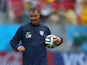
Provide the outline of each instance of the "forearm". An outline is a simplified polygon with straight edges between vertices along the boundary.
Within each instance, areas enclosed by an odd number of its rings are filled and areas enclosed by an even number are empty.
[[[14,51],[15,49],[17,52],[18,45],[22,37],[21,38],[22,34],[21,26],[17,31],[14,36],[10,42],[10,44]]]
[[[18,47],[17,42],[16,42],[13,40],[11,40],[10,43],[11,46],[14,51],[19,51],[17,49]]]

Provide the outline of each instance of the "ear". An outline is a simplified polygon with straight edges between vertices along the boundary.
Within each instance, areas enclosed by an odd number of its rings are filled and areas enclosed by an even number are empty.
[[[39,17],[40,19],[40,14]]]
[[[40,14],[38,14],[39,19],[40,18]]]

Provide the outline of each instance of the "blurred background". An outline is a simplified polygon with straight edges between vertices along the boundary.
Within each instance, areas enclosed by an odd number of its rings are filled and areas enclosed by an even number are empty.
[[[22,65],[22,58],[21,53],[16,52],[12,51],[12,49],[9,42],[12,38],[17,30],[21,25],[26,23],[29,22],[29,9],[32,7],[36,7],[40,10],[41,16],[41,23],[47,25],[50,29],[52,33],[53,34],[57,36],[62,37],[64,40],[62,45],[56,48],[52,49],[48,49],[48,54],[47,52],[48,60],[48,64],[51,65],[87,65],[87,0],[0,0],[0,65]]]

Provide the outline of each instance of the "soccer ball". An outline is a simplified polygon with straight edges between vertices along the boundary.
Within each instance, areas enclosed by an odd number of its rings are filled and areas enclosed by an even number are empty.
[[[52,42],[54,42],[53,38],[57,37],[54,35],[48,35],[45,39],[45,44],[47,48],[54,48],[58,46]]]

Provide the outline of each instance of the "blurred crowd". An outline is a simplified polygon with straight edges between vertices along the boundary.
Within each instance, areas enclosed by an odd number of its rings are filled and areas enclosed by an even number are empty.
[[[29,22],[29,9],[32,7],[36,7],[40,10],[41,14],[41,20],[43,20],[45,22],[49,22],[49,21],[53,23],[61,23],[59,22],[61,18],[60,16],[61,16],[67,19],[68,23],[72,24],[77,25],[77,18],[76,14],[77,15],[75,11],[75,5],[76,1],[74,0],[0,0],[0,12],[1,14],[0,19],[5,19],[0,23],[10,23],[8,22],[13,23],[18,23]],[[5,20],[6,19],[8,20]]]
[[[86,26],[87,24],[87,0],[0,0],[0,24],[17,24],[29,22],[29,9],[32,7],[36,7],[40,10],[41,16],[41,23],[46,24],[51,30],[52,34],[54,34],[58,36],[60,36],[64,38],[64,41],[63,46],[62,44],[59,48],[58,46],[58,50],[80,50],[80,45],[84,42],[82,41],[86,41],[87,39],[87,35],[81,34],[83,35],[79,35],[75,33],[75,36],[73,38],[73,42],[69,41],[67,37],[67,29],[70,27],[77,26],[75,27],[80,26],[80,27],[82,26]]]
[[[13,23],[18,23],[29,22],[29,9],[32,7],[36,7],[40,10],[41,14],[41,20],[43,20],[45,22],[49,22],[49,21],[48,20],[50,19],[52,23],[60,23],[59,20],[60,22],[61,18],[64,18],[67,22],[64,23],[68,23],[74,25],[85,25],[86,23],[86,12],[87,6],[86,2],[85,2],[81,0],[0,0],[0,19],[2,19],[2,20],[1,24],[6,23],[10,23],[8,22]],[[84,22],[84,23],[82,22],[83,20]],[[82,9],[83,7],[83,11]]]

